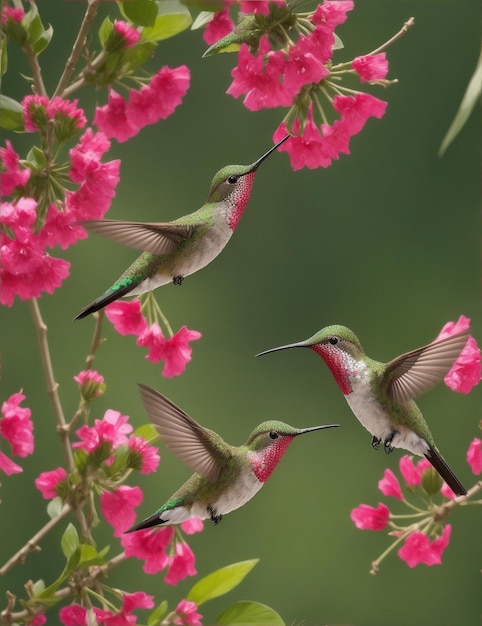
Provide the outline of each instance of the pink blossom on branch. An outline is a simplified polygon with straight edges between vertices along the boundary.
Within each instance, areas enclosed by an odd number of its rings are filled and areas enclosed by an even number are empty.
[[[385,52],[374,55],[368,55],[356,57],[352,63],[352,67],[358,74],[361,82],[370,82],[385,79],[388,72],[388,63]]]
[[[415,466],[412,457],[408,455],[404,455],[399,462],[399,468],[407,486],[414,487],[421,484],[423,474],[425,470],[431,467],[430,462],[426,459],[419,460]]]
[[[129,528],[134,524],[136,517],[135,508],[141,504],[143,497],[142,491],[138,486],[132,487],[126,485],[122,485],[112,492],[106,491],[102,493],[100,500],[102,513],[106,519],[114,528],[114,536],[119,537]]]
[[[128,447],[131,454],[129,461],[129,467],[139,470],[141,474],[148,474],[154,472],[158,468],[160,461],[160,457],[158,453],[158,449],[154,446],[149,445],[148,442],[141,437],[130,435],[128,443]]]
[[[163,335],[161,330],[157,323],[153,323],[137,340],[137,345],[149,348],[149,353],[145,357],[155,363],[165,360],[165,364],[162,373],[162,375],[168,378],[179,375],[184,372],[187,363],[191,361],[192,350],[188,342],[197,340],[202,336],[200,332],[188,329],[185,325],[173,336],[167,339]]]
[[[93,607],[97,623],[107,626],[115,626],[136,624],[137,616],[132,615],[132,611],[138,608],[151,609],[154,605],[153,597],[143,592],[136,592],[134,593],[123,593],[122,598],[122,607],[118,612],[114,612]]]
[[[161,528],[140,530],[129,534],[123,534],[120,538],[121,543],[125,550],[126,558],[134,557],[140,560],[144,561],[143,571],[148,574],[154,574],[164,569],[169,564],[169,558],[165,551],[172,541],[174,534],[174,526],[167,526]]]
[[[72,443],[72,447],[82,449],[89,453],[94,451],[103,443],[112,443],[112,449],[115,449],[122,445],[127,445],[128,441],[127,435],[131,433],[133,429],[131,425],[127,423],[129,418],[114,410],[108,408],[102,420],[95,419],[94,426],[84,425],[75,432],[81,441]]]
[[[469,465],[474,475],[478,475],[482,473],[482,440],[478,438],[474,438],[468,448],[466,457]]]
[[[229,9],[224,9],[215,13],[214,13],[212,18],[206,26],[203,33],[203,40],[209,45],[213,44],[230,33],[235,27],[234,23],[230,17],[229,13]]]
[[[147,320],[143,315],[141,309],[141,303],[139,299],[135,299],[130,301],[117,301],[112,303],[105,307],[105,313],[107,318],[113,325],[115,330],[121,335],[134,335],[138,336],[144,333],[148,328]]]
[[[476,341],[473,337],[469,337],[465,346],[459,356],[446,376],[444,381],[447,386],[454,391],[467,394],[480,382],[482,376],[481,363],[481,351]],[[441,330],[435,341],[449,337],[470,327],[470,318],[461,315],[457,322],[448,322]]]
[[[13,456],[25,457],[33,453],[34,448],[33,429],[33,424],[31,420],[31,409],[24,407],[20,407],[20,405],[26,397],[21,393],[15,393],[2,404],[1,411],[3,417],[0,421],[0,435],[10,443]]]
[[[169,558],[169,568],[168,572],[164,578],[165,584],[174,585],[188,576],[193,576],[197,574],[195,567],[195,556],[188,544],[184,542],[177,542],[175,545],[175,555]]]
[[[405,561],[410,568],[412,568],[421,563],[429,565],[441,564],[443,552],[449,544],[451,532],[451,525],[447,524],[444,528],[442,534],[430,543],[429,537],[425,534],[417,530],[409,534],[403,546],[399,549],[397,553],[400,558]]]
[[[52,471],[42,472],[34,481],[36,488],[41,492],[43,499],[52,499],[58,496],[57,489],[59,483],[66,479],[67,474],[64,468],[60,467]]]
[[[0,173],[0,196],[6,196],[11,194],[16,187],[23,187],[29,179],[32,171],[28,168],[20,168],[19,158],[18,154],[14,151],[10,140],[5,140],[6,148],[0,147],[0,164],[3,165],[2,170]]]
[[[390,514],[388,507],[382,503],[379,503],[378,507],[375,508],[368,505],[362,504],[351,511],[350,517],[358,529],[365,529],[377,531],[382,530],[387,526]]]
[[[74,377],[74,379],[79,385],[82,398],[86,401],[90,401],[103,395],[105,390],[104,377],[94,370],[84,370]]]
[[[394,474],[390,469],[386,469],[383,478],[378,482],[378,486],[383,495],[387,496],[391,496],[396,498],[400,500],[404,500],[400,485],[398,480]]]
[[[76,603],[73,603],[69,605],[62,607],[59,612],[59,618],[61,622],[64,626],[87,626],[87,611],[85,607],[83,607]]]
[[[202,615],[197,612],[198,607],[194,602],[183,599],[178,604],[174,612],[175,613],[170,622],[176,626],[203,626],[201,621]]]
[[[127,48],[131,47],[137,43],[140,38],[140,34],[137,29],[126,22],[121,20],[114,20],[113,31],[119,35],[120,35],[124,42],[125,47]]]

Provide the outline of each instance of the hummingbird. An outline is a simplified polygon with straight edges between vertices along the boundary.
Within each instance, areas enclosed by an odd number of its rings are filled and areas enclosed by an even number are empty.
[[[203,268],[219,255],[230,239],[241,218],[249,199],[257,169],[265,159],[291,136],[287,135],[251,165],[229,165],[218,171],[213,178],[206,202],[200,209],[170,222],[152,223],[121,221],[104,219],[81,221],[81,225],[90,231],[143,252],[127,269],[110,288],[80,312],[74,319],[80,319],[104,307],[108,304],[124,296],[141,294],[171,282],[176,285],[181,285],[185,277]]]
[[[279,421],[265,421],[255,428],[244,445],[238,447],[227,444],[217,433],[200,425],[166,397],[142,383],[139,387],[142,401],[150,419],[170,450],[195,473],[154,513],[129,529],[127,533],[163,524],[167,525],[178,524],[192,517],[204,519],[210,518],[214,524],[218,524],[224,515],[246,504],[261,488],[278,464],[292,440],[299,435],[340,425],[334,424],[298,429]]]
[[[310,348],[325,361],[355,416],[372,436],[372,446],[377,450],[382,442],[387,455],[395,448],[403,448],[416,455],[424,456],[457,495],[466,495],[466,490],[438,451],[428,426],[414,398],[432,387],[446,375],[463,348],[470,335],[468,330],[441,340],[435,340],[429,344],[401,355],[386,363],[375,361],[366,355],[356,335],[345,326],[333,325],[324,328],[304,341],[285,345],[262,352],[257,356],[284,349],[302,347]]]

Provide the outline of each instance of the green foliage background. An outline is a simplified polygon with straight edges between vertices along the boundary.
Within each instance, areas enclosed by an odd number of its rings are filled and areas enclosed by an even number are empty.
[[[248,208],[228,248],[209,268],[186,280],[181,289],[167,285],[156,294],[175,330],[183,324],[202,331],[203,339],[193,344],[193,360],[182,377],[167,381],[129,337],[119,337],[107,323],[95,366],[106,378],[108,393],[92,409],[99,419],[108,407],[130,415],[135,426],[147,421],[134,384],[141,381],[165,393],[195,418],[233,443],[241,443],[258,422],[275,417],[300,427],[337,421],[344,427],[297,440],[261,493],[242,509],[190,539],[200,576],[234,561],[260,557],[260,563],[228,600],[253,599],[273,606],[289,624],[445,625],[478,623],[480,615],[480,510],[467,507],[452,514],[453,536],[440,567],[410,569],[395,556],[385,561],[378,576],[369,575],[370,563],[389,545],[385,534],[356,531],[348,515],[361,502],[376,505],[382,498],[376,486],[386,466],[397,471],[400,451],[388,457],[371,449],[370,437],[355,420],[324,364],[308,351],[295,351],[254,359],[257,351],[305,338],[326,324],[345,323],[357,333],[370,355],[383,361],[431,340],[446,321],[464,314],[472,318],[474,334],[482,339],[478,299],[479,264],[480,118],[474,114],[442,160],[436,154],[475,66],[479,50],[480,4],[474,0],[359,1],[345,25],[338,29],[346,47],[336,58],[345,59],[371,51],[413,15],[417,25],[388,51],[391,77],[400,81],[396,87],[371,92],[390,101],[385,119],[371,122],[351,143],[352,153],[325,170],[292,172],[286,155],[276,154],[260,168]],[[212,175],[225,163],[250,163],[267,149],[283,113],[274,109],[253,114],[225,94],[235,57],[226,54],[204,60],[201,34],[188,32],[161,44],[151,66],[188,64],[193,81],[184,103],[173,116],[122,145],[115,142],[107,158],[122,158],[121,180],[108,217],[146,221],[169,220],[198,208],[206,197]],[[25,473],[2,480],[0,518],[2,563],[46,521],[45,503],[33,485],[33,477],[62,463],[27,303],[17,303],[13,309],[0,309],[1,399],[23,388],[35,422],[36,453],[21,462]],[[67,416],[75,410],[78,395],[72,376],[82,369],[93,329],[93,320],[71,321],[80,308],[102,292],[134,258],[135,252],[93,236],[68,251],[72,272],[63,289],[39,302],[48,326],[56,375]],[[441,385],[419,401],[439,447],[467,487],[476,482],[464,460],[467,446],[477,433],[481,392],[461,397]],[[84,10],[84,2],[39,1],[41,17],[55,26],[54,42],[40,57],[47,87],[55,85]],[[26,563],[0,582],[0,599],[7,589],[20,595],[26,579],[52,581],[64,563],[58,546],[60,527]],[[162,447],[159,473],[138,480],[146,496],[139,515],[149,515],[190,473]],[[145,576],[140,562],[132,561],[112,573],[110,583],[130,591],[143,590],[174,603],[188,592],[191,579],[166,590],[161,575]],[[26,90],[16,72],[29,73],[23,57],[10,46],[10,71],[4,79],[3,92],[19,99]],[[202,607],[206,623],[212,622],[228,601],[227,596]],[[99,530],[99,548],[110,542],[112,556],[120,547],[105,523]],[[107,93],[90,91],[88,110],[105,102]],[[18,136],[13,143],[21,152],[31,138]],[[55,609],[47,623],[57,623]]]

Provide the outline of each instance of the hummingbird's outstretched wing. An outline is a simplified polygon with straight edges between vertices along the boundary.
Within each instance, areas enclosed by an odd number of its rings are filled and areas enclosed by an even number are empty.
[[[425,346],[402,355],[393,360],[387,364],[385,374],[388,395],[394,401],[400,403],[408,401],[425,392],[443,379],[450,369],[464,347],[470,335],[469,330],[465,330],[456,335],[440,340],[436,340]]]
[[[199,473],[211,481],[216,483],[222,468],[222,447],[224,443],[219,435],[201,426],[167,398],[146,385],[138,384],[140,395],[150,419],[170,450],[182,461],[195,472]],[[220,447],[215,446],[216,441],[222,443]]]
[[[465,488],[457,477],[437,450],[430,446],[428,451],[425,456],[455,494],[459,496],[468,494]]]
[[[184,225],[169,223],[150,223],[110,220],[88,220],[80,222],[80,225],[92,232],[135,249],[151,253],[158,256],[174,253],[182,243],[192,236],[198,226],[196,224],[190,225]]]

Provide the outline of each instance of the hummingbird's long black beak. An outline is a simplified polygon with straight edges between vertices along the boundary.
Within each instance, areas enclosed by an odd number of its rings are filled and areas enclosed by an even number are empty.
[[[324,425],[306,428],[300,430],[299,434],[303,434],[319,430],[333,428],[340,427],[340,424],[331,424],[327,425]]]
[[[308,347],[306,343],[303,341],[299,342],[298,342],[281,346],[270,349],[257,354],[256,353],[256,357],[258,357],[269,353],[286,349],[301,347]]]
[[[288,134],[285,136],[277,143],[272,147],[262,156],[253,164],[248,173],[255,171],[264,160],[281,145],[288,139],[292,136]]]

